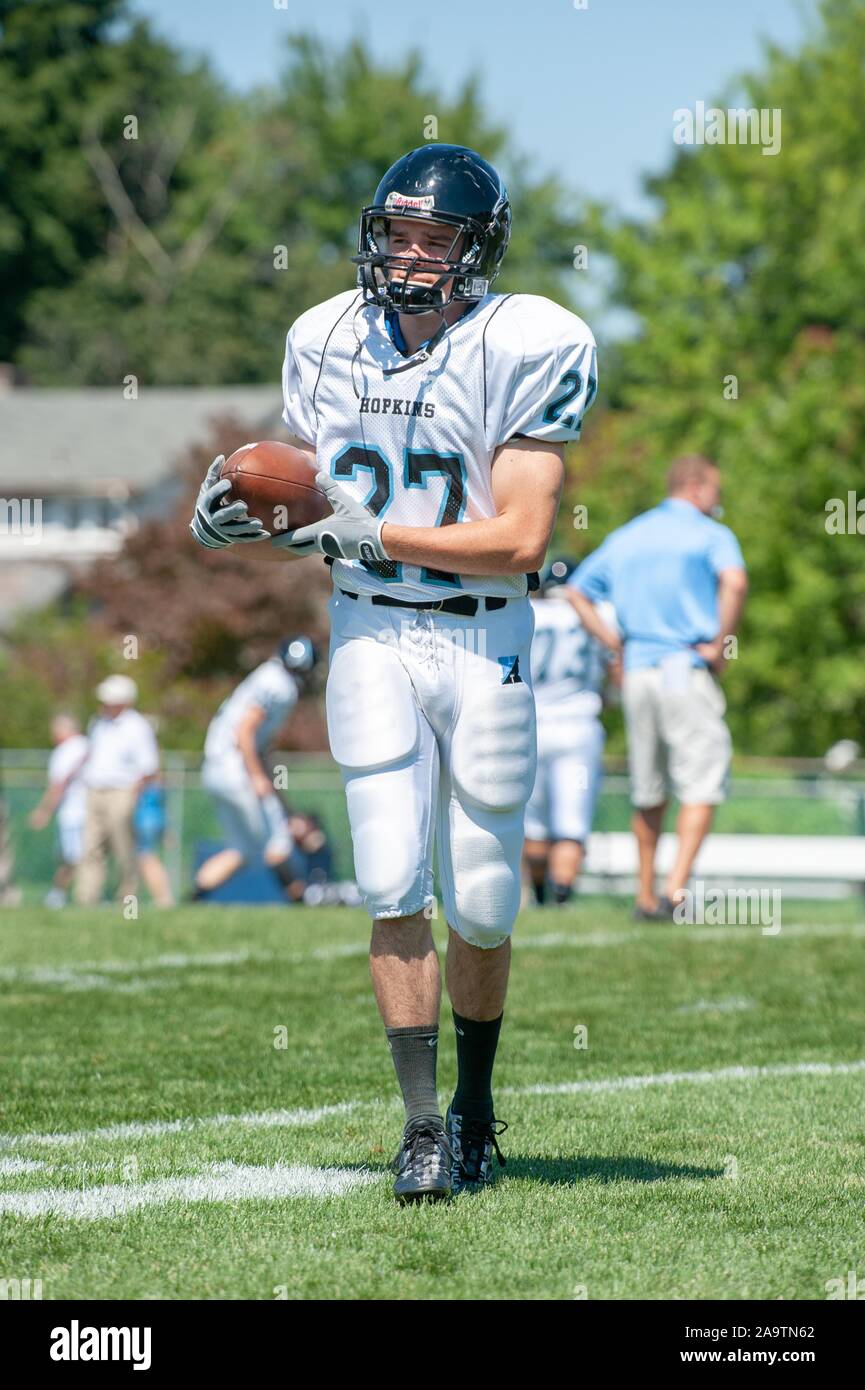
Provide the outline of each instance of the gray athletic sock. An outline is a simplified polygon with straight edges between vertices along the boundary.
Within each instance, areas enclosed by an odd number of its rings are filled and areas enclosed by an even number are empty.
[[[405,1105],[406,1122],[424,1119],[443,1123],[437,1099],[436,1080],[437,1047],[439,1030],[437,1024],[397,1028],[386,1027],[386,1034]]]

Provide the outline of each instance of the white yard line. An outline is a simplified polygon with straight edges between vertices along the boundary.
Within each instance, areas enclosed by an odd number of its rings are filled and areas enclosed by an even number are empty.
[[[46,1169],[49,1165],[44,1162],[13,1158],[0,1159],[0,1177],[18,1176]]]
[[[135,977],[131,983],[143,983],[136,979],[141,972],[221,967],[252,962],[268,963],[285,957],[273,952],[243,951],[200,954],[181,954],[161,955],[134,961],[103,961],[71,962],[62,964],[7,967],[0,969],[0,982],[11,983],[57,984],[64,987],[107,989],[119,990],[124,987],[113,978],[118,975],[127,974]],[[154,982],[150,987],[160,987],[163,982]]]
[[[673,1011],[678,1014],[715,1013],[726,1013],[750,1010],[755,1007],[755,1002],[747,998],[736,996],[730,998],[715,1000],[700,999],[692,1003],[679,1006]]]
[[[278,964],[289,966],[318,961],[324,962],[345,957],[367,956],[369,944],[365,941],[316,948],[303,952],[287,953],[242,950],[234,952],[162,955],[137,961],[114,961],[7,967],[0,968],[0,983],[20,985],[53,986],[72,992],[95,990],[119,993],[135,993],[178,987],[182,982],[168,978],[142,979],[141,973],[210,969],[249,964]],[[131,978],[125,981],[116,977],[127,973]]]
[[[740,944],[752,937],[757,940],[764,939],[759,926],[679,926],[674,923],[658,922],[645,927],[610,931],[604,930],[593,932],[552,932],[534,936],[522,936],[517,932],[511,941],[515,948],[544,949],[562,946],[572,948],[601,948],[648,942],[652,936],[662,936],[664,944],[684,940],[691,943],[730,941]],[[768,940],[845,935],[853,938],[865,936],[865,923],[841,924],[785,924],[781,918],[779,932]]]
[[[346,1114],[368,1102],[352,1101],[311,1109],[279,1110],[193,1117],[162,1121],[138,1122],[121,1122],[92,1129],[53,1134],[34,1132],[18,1135],[0,1134],[0,1150],[7,1150],[25,1145],[36,1144],[52,1147],[70,1147],[96,1141],[133,1140],[182,1133],[190,1133],[200,1129],[218,1129],[236,1125],[248,1128],[285,1128],[310,1126],[336,1115]]]
[[[58,1187],[19,1192],[0,1192],[0,1213],[29,1217],[52,1215],[73,1220],[96,1220],[125,1214],[144,1207],[164,1205],[173,1202],[220,1202],[254,1200],[271,1200],[288,1197],[321,1197],[341,1196],[354,1188],[376,1181],[381,1175],[365,1170],[321,1169],[305,1165],[248,1166],[225,1163],[211,1165],[204,1172],[191,1176],[160,1179],[141,1183],[114,1184],[75,1189]]]
[[[711,1084],[716,1082],[761,1080],[787,1076],[810,1076],[825,1077],[865,1072],[865,1059],[844,1063],[806,1062],[757,1066],[735,1066],[709,1071],[669,1072],[559,1083],[540,1083],[526,1087],[500,1088],[498,1094],[516,1095],[599,1094],[681,1084]]]
[[[221,968],[234,965],[256,964],[288,966],[365,956],[369,950],[366,940],[315,947],[305,951],[289,952],[244,950],[209,953],[172,953],[136,960],[70,962],[53,965],[12,966],[0,968],[0,983],[53,986],[72,991],[93,990],[134,993],[169,987],[167,981],[142,979],[141,974]],[[529,935],[514,934],[513,944],[516,949],[591,948],[612,948],[637,942],[646,943],[653,936],[662,936],[664,943],[684,940],[690,943],[730,941],[740,944],[753,934],[754,939],[764,939],[758,927],[712,926],[688,927],[659,923],[647,927],[608,931],[559,931]],[[855,938],[865,936],[865,923],[835,924],[782,923],[778,935],[767,939],[846,936]],[[125,974],[133,977],[125,982],[114,977]]]
[[[273,1110],[145,1122],[123,1122],[88,1130],[53,1133],[32,1132],[0,1135],[0,1151],[28,1146],[67,1147],[101,1141],[132,1140],[235,1126],[247,1128],[281,1128],[306,1127],[365,1108],[397,1104],[396,1096],[365,1101],[357,1099],[313,1109]],[[559,1083],[538,1083],[528,1086],[499,1088],[497,1094],[523,1096],[590,1093],[601,1094],[683,1084],[711,1084],[717,1082],[762,1080],[788,1076],[827,1077],[865,1072],[865,1058],[847,1062],[805,1062],[726,1067],[711,1071],[662,1072]]]

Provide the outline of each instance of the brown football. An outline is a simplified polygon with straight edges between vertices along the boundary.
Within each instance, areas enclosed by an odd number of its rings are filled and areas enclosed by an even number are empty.
[[[246,444],[234,452],[223,464],[220,477],[231,481],[231,489],[222,501],[224,506],[237,499],[245,501],[250,515],[259,519],[273,536],[313,523],[330,515],[332,510],[328,500],[315,483],[316,465],[307,454],[289,445],[273,441]],[[275,554],[269,543],[260,542],[253,550]]]

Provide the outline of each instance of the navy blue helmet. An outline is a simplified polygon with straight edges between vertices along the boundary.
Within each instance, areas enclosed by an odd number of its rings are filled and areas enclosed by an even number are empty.
[[[422,313],[440,309],[452,301],[475,303],[484,297],[497,275],[510,238],[511,214],[507,191],[498,172],[477,153],[463,146],[433,143],[417,148],[401,158],[388,170],[377,187],[373,202],[361,210],[358,255],[353,258],[358,267],[358,281],[366,302],[404,313]],[[389,221],[392,217],[445,224],[454,228],[454,237],[444,262],[415,260],[406,274],[406,261],[388,254],[387,242]],[[438,279],[432,284],[410,283],[411,271],[439,271]],[[447,297],[443,288],[448,279],[452,282]]]
[[[285,639],[280,645],[276,653],[282,661],[286,669],[296,675],[304,675],[309,674],[317,663],[318,655],[315,646],[309,638],[303,635],[297,635]]]

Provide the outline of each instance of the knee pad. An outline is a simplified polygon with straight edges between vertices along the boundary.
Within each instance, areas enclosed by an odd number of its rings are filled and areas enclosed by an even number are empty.
[[[448,923],[468,943],[488,950],[500,945],[511,933],[519,908],[521,889],[520,872],[525,806],[533,787],[536,773],[536,745],[534,699],[528,686],[521,684],[478,692],[469,709],[463,711],[452,742],[450,771],[453,793],[448,822],[448,843],[441,858],[447,858],[448,870],[442,877]]]
[[[458,805],[451,811],[450,884],[442,884],[445,910],[449,925],[469,944],[486,949],[495,948],[510,936],[519,909],[521,892],[520,864],[523,839],[522,811],[479,818],[470,810]]]

